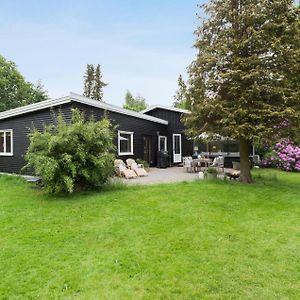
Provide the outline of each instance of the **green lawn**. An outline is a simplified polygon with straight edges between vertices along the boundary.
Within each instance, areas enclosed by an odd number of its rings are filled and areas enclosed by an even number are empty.
[[[291,174],[269,170],[256,170],[255,175],[257,183],[248,186],[233,182],[197,182],[141,187],[120,187],[108,188],[101,192],[83,193],[68,197],[56,197],[44,195],[41,191],[32,188],[20,179],[11,177],[0,177],[0,299],[300,299],[300,174]]]

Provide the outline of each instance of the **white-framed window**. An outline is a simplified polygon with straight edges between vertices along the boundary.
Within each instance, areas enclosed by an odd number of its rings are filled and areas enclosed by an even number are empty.
[[[165,136],[158,136],[158,151],[167,151],[167,137]]]
[[[13,154],[13,130],[9,129],[7,130],[0,130],[0,156],[12,156]]]
[[[134,133],[132,132],[122,131],[118,131],[118,155],[133,155],[133,137]]]

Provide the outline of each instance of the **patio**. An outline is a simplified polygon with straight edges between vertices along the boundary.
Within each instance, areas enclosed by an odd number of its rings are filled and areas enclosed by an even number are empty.
[[[148,174],[148,176],[144,177],[140,177],[133,179],[129,179],[121,178],[121,181],[125,183],[126,184],[133,185],[137,184],[138,185],[146,185],[164,183],[172,183],[176,182],[189,181],[198,180],[199,176],[198,177],[198,173],[190,173],[184,172],[184,171],[183,167],[179,167],[175,166],[174,167],[170,167],[165,169],[153,168],[151,168]],[[225,169],[226,173],[232,169]]]

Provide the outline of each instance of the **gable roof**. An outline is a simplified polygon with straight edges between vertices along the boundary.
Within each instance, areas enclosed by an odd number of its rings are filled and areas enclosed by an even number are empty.
[[[189,114],[191,112],[188,110],[174,107],[170,107],[161,105],[153,105],[155,106],[150,106],[150,107],[145,109],[140,112],[141,113],[145,114],[146,113],[155,109],[161,109],[177,112],[181,113],[185,113]]]
[[[37,111],[48,108],[61,105],[67,103],[74,102],[86,104],[86,105],[117,113],[134,117],[166,125],[168,124],[168,121],[147,115],[129,110],[113,105],[108,104],[100,101],[91,99],[71,92],[69,96],[64,97],[56,99],[51,99],[40,102],[13,109],[6,111],[0,113],[0,120],[5,119],[32,112]]]

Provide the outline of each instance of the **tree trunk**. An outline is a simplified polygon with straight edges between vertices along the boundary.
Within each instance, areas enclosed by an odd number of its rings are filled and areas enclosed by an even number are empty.
[[[241,139],[239,140],[240,154],[240,181],[244,183],[248,183],[248,184],[253,182],[250,170],[249,153],[249,144],[247,140],[245,139]]]

